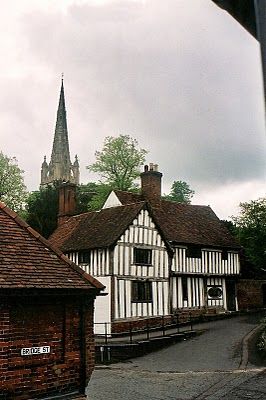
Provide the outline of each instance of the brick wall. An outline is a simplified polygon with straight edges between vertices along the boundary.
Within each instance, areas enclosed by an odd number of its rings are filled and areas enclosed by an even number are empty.
[[[93,300],[88,301],[86,305],[80,303],[80,300],[74,298],[68,299],[53,298],[39,299],[22,298],[18,301],[1,298],[0,306],[0,400],[23,400],[70,393],[83,394],[94,365],[94,342],[92,329],[93,311]],[[50,346],[52,351],[48,354],[38,354],[25,356],[21,356],[21,348]]]
[[[199,319],[207,315],[207,316],[214,315],[225,312],[224,308],[220,307],[210,307],[206,308],[180,309],[174,311],[176,312],[172,315],[168,315],[163,317],[137,318],[133,318],[129,321],[130,320],[117,320],[112,322],[112,326],[111,330],[113,334],[116,333],[124,333],[129,332],[131,328],[133,331],[140,330],[150,328],[160,328],[165,325],[178,322],[180,323],[184,323]]]
[[[172,316],[168,315],[170,316],[165,316],[164,318],[160,317],[142,318],[135,318],[137,319],[132,318],[129,322],[129,320],[118,320],[113,322],[112,325],[112,333],[118,333],[129,332],[130,329],[135,330],[140,330],[145,329],[148,327],[150,328],[161,327],[164,323],[165,325],[171,323],[172,317]]]
[[[86,356],[85,363],[86,374],[85,379],[85,386],[87,386],[94,368],[95,362],[95,351],[94,328],[94,317],[93,319],[94,311],[94,303],[91,299],[91,301],[89,301],[85,307],[84,320],[85,330],[84,328],[85,341],[85,345],[86,347],[85,352]]]
[[[257,308],[261,308],[266,306],[265,301],[263,298],[263,287],[266,295],[266,281],[264,280],[241,279],[237,284],[237,294],[238,304],[239,310],[253,309]]]

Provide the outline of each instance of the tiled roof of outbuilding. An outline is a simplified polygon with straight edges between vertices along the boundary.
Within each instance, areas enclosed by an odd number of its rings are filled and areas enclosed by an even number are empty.
[[[77,289],[94,290],[98,291],[105,288],[102,284],[73,263],[58,250],[52,247],[50,243],[30,227],[3,203],[0,202],[0,289],[29,289],[33,288],[40,289]]]

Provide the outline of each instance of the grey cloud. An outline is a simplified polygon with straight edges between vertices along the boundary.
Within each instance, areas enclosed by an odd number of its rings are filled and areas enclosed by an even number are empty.
[[[152,0],[145,3],[123,1],[98,7],[86,4],[71,6],[65,15],[59,13],[26,15],[22,21],[23,27],[22,32],[28,43],[29,58],[28,62],[41,64],[44,68],[57,75],[64,69],[66,80],[66,92],[71,146],[79,154],[83,167],[93,161],[93,152],[101,147],[104,136],[128,133],[137,138],[141,146],[150,150],[149,159],[159,164],[168,180],[183,179],[203,187],[221,185],[227,182],[239,182],[265,177],[265,144],[261,90],[261,78],[259,74],[259,52],[257,43],[233,21],[208,1],[169,0],[164,2]],[[54,100],[58,88],[54,87],[52,93],[46,93],[46,101]],[[47,133],[47,146],[50,150],[53,130]],[[47,118],[54,124],[55,109]]]

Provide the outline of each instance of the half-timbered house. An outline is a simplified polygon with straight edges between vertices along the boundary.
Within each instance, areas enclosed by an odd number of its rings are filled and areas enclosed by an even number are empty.
[[[171,202],[161,199],[161,173],[157,171],[157,166],[149,165],[141,175],[141,194],[117,191],[111,192],[101,210],[69,217],[59,226],[50,239],[52,243],[60,247],[62,251],[89,273],[99,278],[107,288],[108,295],[96,301],[95,322],[100,323],[108,323],[112,325],[112,331],[124,330],[129,322],[141,326],[148,318],[150,324],[158,324],[162,316],[170,319],[173,314],[189,314],[199,315],[203,313],[237,310],[235,284],[240,271],[239,254],[240,248],[225,226],[208,206],[201,206]],[[64,198],[70,197],[63,194],[65,189],[64,187],[60,196]]]

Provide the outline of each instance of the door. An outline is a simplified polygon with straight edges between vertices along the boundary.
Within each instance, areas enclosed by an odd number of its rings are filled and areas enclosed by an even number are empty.
[[[227,306],[227,310],[230,311],[236,311],[236,286],[235,281],[228,280],[227,282],[226,280],[226,288]]]

